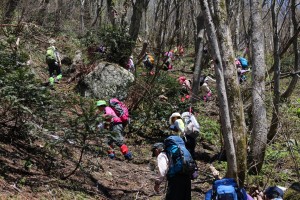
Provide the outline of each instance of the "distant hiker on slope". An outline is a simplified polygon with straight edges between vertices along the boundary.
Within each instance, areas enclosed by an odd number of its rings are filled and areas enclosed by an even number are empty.
[[[133,56],[130,56],[127,62],[126,67],[127,70],[132,73],[135,71],[135,68],[133,60]]]
[[[98,126],[100,129],[105,128],[111,131],[112,132],[109,138],[108,139],[109,150],[108,151],[108,155],[111,159],[115,159],[115,154],[113,145],[114,143],[119,147],[121,152],[126,160],[130,160],[132,159],[132,155],[127,146],[123,141],[123,123],[120,117],[119,118],[113,108],[109,106],[108,107],[106,101],[102,100],[100,100],[96,103],[99,113],[103,113],[104,115],[105,122],[99,124],[99,126]]]
[[[208,76],[204,75],[200,77],[200,86],[202,97],[205,102],[210,100],[211,96],[212,96],[212,92],[210,88],[209,87],[209,82],[216,82],[215,80]]]
[[[186,78],[185,76],[180,76],[178,79],[179,83],[181,86],[181,92],[180,90],[181,96],[181,101],[184,102],[184,101],[189,99],[190,97],[190,93],[192,88],[191,87],[191,80]]]
[[[56,47],[52,45],[53,46],[48,47],[46,53],[46,63],[48,64],[48,68],[50,77],[49,80],[50,86],[53,86],[55,82],[57,82],[62,78],[61,67],[61,61],[59,53],[56,48]],[[56,41],[52,39],[52,40],[49,41],[50,44],[52,44]],[[54,76],[54,72],[56,72],[56,79]]]

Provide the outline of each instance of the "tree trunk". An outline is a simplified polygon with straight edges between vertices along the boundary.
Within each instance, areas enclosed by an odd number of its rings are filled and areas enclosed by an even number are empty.
[[[148,10],[146,9],[148,6],[149,0],[137,0],[135,4],[133,4],[133,13],[131,18],[131,22],[129,30],[129,34],[130,34],[132,40],[135,41],[137,39],[140,28],[140,24],[142,19],[143,13],[144,10]]]
[[[99,16],[101,13],[103,6],[103,0],[97,0],[95,14],[94,18],[91,24],[92,27],[95,26],[98,20]]]
[[[228,103],[223,72],[223,68],[222,61],[217,39],[216,32],[209,9],[207,0],[200,1],[202,10],[204,15],[207,33],[210,45],[211,45],[214,52],[215,70],[217,82],[217,86],[219,102],[220,114],[222,130],[223,137],[226,150],[227,164],[227,177],[231,177],[237,179],[237,171],[236,154],[234,144],[232,131],[230,119]]]
[[[20,0],[8,0],[8,2],[6,4],[4,16],[3,21],[4,24],[8,24],[12,22],[13,21],[14,13],[16,9],[16,8],[18,5]]]
[[[115,8],[115,1],[113,0],[108,0],[106,1],[107,7],[107,14],[110,21],[113,27],[117,26],[116,25],[116,16],[117,14]]]
[[[36,20],[37,24],[42,26],[46,15],[47,7],[49,3],[50,0],[46,0],[44,1],[43,1],[42,5],[39,11],[38,12],[37,18]]]
[[[274,64],[273,63],[274,69],[274,89],[273,106],[273,110],[271,123],[268,135],[268,142],[270,142],[275,136],[278,130],[279,122],[279,116],[278,118],[279,113],[280,93],[280,63],[279,44],[278,21],[276,11],[276,2],[272,0],[271,9],[272,20],[273,32],[273,42],[274,48],[273,52]]]
[[[234,50],[238,50],[239,48],[239,42],[240,26],[240,19],[241,5],[241,1],[236,1],[236,12],[234,12],[234,16],[235,15],[233,22],[234,21],[233,29],[234,31],[234,39],[233,46]]]
[[[62,11],[63,4],[63,0],[58,0],[57,2],[56,13],[55,17],[55,21],[54,25],[55,23],[54,30],[57,32],[59,32],[61,29]]]
[[[294,60],[294,72],[296,72],[300,70],[300,48],[298,51],[298,43],[297,38],[296,36],[293,42]],[[293,75],[292,79],[288,87],[285,92],[281,95],[281,98],[289,98],[294,90],[297,84],[298,80],[298,75],[294,74],[296,75]],[[298,24],[296,17],[296,0],[292,0],[291,3],[292,20],[293,26],[293,34],[295,34],[297,32]]]
[[[199,97],[198,97],[200,86],[201,66],[201,62],[203,53],[204,39],[204,18],[202,14],[200,14],[197,18],[197,36],[195,46],[195,50],[196,54],[194,66],[193,79],[192,90],[192,94],[191,103],[194,104],[198,101],[199,101]]]
[[[216,24],[218,27],[217,33],[220,45],[221,52],[222,58],[222,63],[223,67],[226,86],[227,97],[229,105],[231,123],[233,134],[234,141],[236,152],[238,152],[237,156],[238,171],[239,183],[243,186],[247,169],[247,152],[246,133],[246,129],[242,98],[241,96],[240,87],[238,80],[237,72],[235,64],[235,59],[228,18],[226,7],[220,5],[226,5],[224,0],[222,0],[215,4],[215,14]]]
[[[262,20],[261,11],[260,0],[250,0],[250,6],[252,29],[251,39],[253,60],[252,67],[253,71],[252,72],[252,112],[253,120],[252,118],[253,125],[252,134],[250,162],[250,172],[257,174],[260,172],[263,164],[265,154],[267,139],[267,121],[265,99],[265,72],[266,66],[265,62],[264,47],[263,21]]]
[[[84,19],[85,7],[84,9],[85,1],[86,0],[80,0],[80,30],[83,35],[85,27]]]

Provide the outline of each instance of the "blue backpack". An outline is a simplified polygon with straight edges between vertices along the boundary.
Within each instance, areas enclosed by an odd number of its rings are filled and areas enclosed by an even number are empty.
[[[186,149],[185,144],[182,138],[178,136],[170,136],[164,140],[164,148],[169,160],[169,169],[167,174],[167,178],[171,178],[178,174],[184,174],[188,175],[192,178],[190,179],[195,179],[197,176],[197,167],[196,163],[193,159],[189,151]]]
[[[213,184],[213,188],[206,193],[205,196],[205,200],[247,200],[247,196],[246,191],[242,188],[243,189],[238,188],[238,186],[235,180],[231,178],[224,178],[220,180],[216,180]]]
[[[240,61],[240,62],[243,69],[247,68],[248,66],[248,62],[246,58],[241,57],[240,56],[238,60]]]

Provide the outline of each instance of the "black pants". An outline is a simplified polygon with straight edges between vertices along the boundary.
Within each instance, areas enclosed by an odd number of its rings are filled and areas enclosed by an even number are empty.
[[[190,153],[193,159],[195,159],[195,151],[196,143],[196,139],[188,135],[186,135],[185,145],[187,149]]]
[[[191,180],[189,176],[187,175],[177,175],[173,177],[168,179],[168,186],[165,200],[191,200]]]
[[[57,75],[61,74],[61,70],[58,64],[55,64],[55,62],[49,62],[48,64],[48,68],[50,77],[53,77],[54,75],[55,70]]]

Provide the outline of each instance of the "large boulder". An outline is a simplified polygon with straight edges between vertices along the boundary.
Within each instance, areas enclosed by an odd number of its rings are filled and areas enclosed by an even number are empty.
[[[127,97],[128,89],[130,85],[134,80],[133,74],[129,72],[125,69],[118,65],[106,62],[100,62],[95,68],[95,69],[85,76],[80,80],[77,86],[77,90],[82,96],[95,98],[100,99],[106,99],[115,97],[121,100]]]

